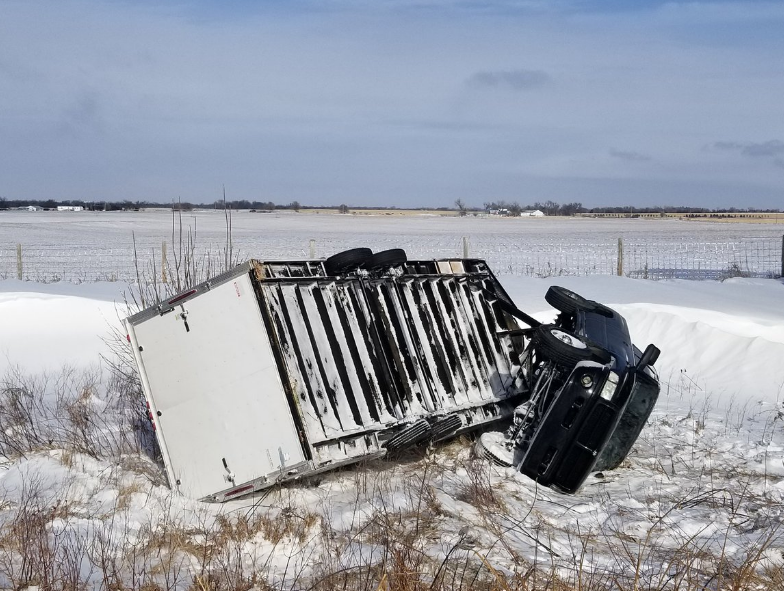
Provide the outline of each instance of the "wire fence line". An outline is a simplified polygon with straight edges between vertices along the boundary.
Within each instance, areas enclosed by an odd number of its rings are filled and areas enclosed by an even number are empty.
[[[722,279],[735,276],[771,278],[781,277],[784,272],[784,238],[768,237],[733,240],[705,237],[692,241],[650,235],[639,238],[610,239],[604,235],[597,239],[548,236],[525,237],[513,240],[506,236],[484,234],[476,236],[438,235],[418,236],[414,239],[390,235],[325,236],[309,239],[300,236],[276,237],[269,240],[258,237],[233,240],[233,250],[240,259],[253,258],[272,260],[323,258],[340,251],[370,244],[376,252],[390,248],[405,247],[410,259],[427,259],[470,256],[487,260],[496,274],[543,277],[566,275],[619,275],[649,279]],[[12,244],[0,243],[0,279],[18,279],[44,282],[63,281],[76,282],[109,281],[136,282],[137,276],[133,243],[110,245],[72,242],[68,243]],[[176,253],[176,245],[146,238],[135,244],[139,263],[148,274],[155,268],[161,281],[165,281]],[[225,256],[225,244],[210,244],[195,252],[205,266],[218,269]]]

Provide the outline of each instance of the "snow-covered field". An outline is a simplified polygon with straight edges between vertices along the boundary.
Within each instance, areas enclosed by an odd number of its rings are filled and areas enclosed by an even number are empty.
[[[630,456],[616,471],[592,476],[577,496],[566,496],[541,487],[521,475],[472,458],[470,443],[462,439],[397,462],[379,461],[323,477],[319,482],[286,487],[261,496],[220,505],[207,505],[170,495],[158,466],[146,456],[123,401],[128,394],[100,360],[115,355],[107,343],[122,314],[122,284],[43,284],[0,280],[0,382],[3,452],[8,456],[0,470],[0,588],[39,584],[42,588],[225,589],[275,588],[320,589],[541,589],[704,589],[783,588],[784,548],[784,285],[781,280],[735,278],[721,282],[653,281],[607,276],[540,278],[503,276],[502,282],[519,306],[543,320],[555,314],[542,299],[549,285],[559,284],[614,307],[627,318],[635,343],[642,348],[652,341],[663,351],[657,365],[663,386],[657,408]],[[44,398],[41,405],[24,406],[20,386]],[[22,408],[32,418],[22,426],[12,422]],[[20,430],[38,428],[36,437]]]
[[[233,248],[244,258],[279,259],[306,258],[312,253],[321,258],[349,248],[372,245],[375,250],[405,247],[410,258],[462,256],[466,237],[470,256],[486,259],[498,275],[536,276],[617,274],[618,240],[623,239],[623,274],[647,278],[716,278],[742,273],[758,276],[780,273],[784,213],[779,223],[718,223],[664,219],[515,218],[476,216],[423,216],[347,215],[282,211],[271,213],[236,211],[231,219]],[[136,280],[133,243],[142,262],[154,257],[159,270],[164,242],[168,244],[167,260],[171,263],[176,252],[181,220],[185,243],[189,232],[196,235],[198,257],[220,258],[226,245],[226,221],[222,210],[184,211],[173,240],[171,212],[163,209],[138,212],[26,212],[12,211],[0,212],[0,278],[18,277],[17,245],[22,245],[22,277],[38,281]]]

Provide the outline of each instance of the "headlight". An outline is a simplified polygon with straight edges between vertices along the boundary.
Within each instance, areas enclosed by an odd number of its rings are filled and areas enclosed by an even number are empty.
[[[617,388],[619,380],[619,376],[614,372],[610,371],[607,379],[601,391],[600,396],[607,401],[611,401]]]

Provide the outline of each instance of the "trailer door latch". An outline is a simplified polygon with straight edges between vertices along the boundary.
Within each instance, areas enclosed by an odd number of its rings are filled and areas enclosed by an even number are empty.
[[[181,311],[177,316],[178,319],[182,319],[183,320],[186,331],[187,332],[191,331],[190,330],[189,325],[187,319],[188,312],[185,310],[184,306],[181,306]]]
[[[235,484],[235,476],[233,472],[229,469],[225,456],[222,460],[223,465],[228,474],[224,475],[224,479],[233,485]]]

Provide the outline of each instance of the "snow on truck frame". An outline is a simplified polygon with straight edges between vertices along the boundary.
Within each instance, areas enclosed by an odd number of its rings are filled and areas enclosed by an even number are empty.
[[[554,325],[543,325],[516,307],[482,259],[409,260],[400,248],[373,254],[369,249],[351,249],[324,260],[248,262],[126,319],[126,325],[171,487],[190,497],[222,502],[284,482],[493,424],[512,424],[505,433],[485,433],[477,446],[495,462],[512,465],[544,484],[568,492],[576,491],[593,468],[612,469],[625,457],[651,412],[660,388],[652,365],[659,351],[651,345],[643,354],[631,344],[624,319],[612,310],[559,287],[550,288],[545,299],[561,311]]]

